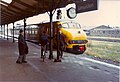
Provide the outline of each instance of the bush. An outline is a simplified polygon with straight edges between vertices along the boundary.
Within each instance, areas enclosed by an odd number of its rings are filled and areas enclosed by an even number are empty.
[[[87,47],[91,47],[92,45],[92,40],[88,40]]]

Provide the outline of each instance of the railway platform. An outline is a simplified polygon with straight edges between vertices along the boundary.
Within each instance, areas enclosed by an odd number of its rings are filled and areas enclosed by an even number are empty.
[[[79,55],[80,56],[73,55],[69,53],[64,52],[64,57],[62,60],[62,62],[54,62],[54,60],[50,60],[47,58],[46,58],[44,63],[40,57],[40,47],[37,45],[28,42],[29,52],[29,53],[27,56],[27,63],[19,64],[16,63],[17,57],[18,57],[18,53],[17,42],[13,43],[12,40],[8,39],[10,40],[1,39],[0,37],[0,82],[118,82],[118,72],[119,71],[115,72],[116,69],[109,68],[112,72],[107,71],[107,69],[109,67],[102,66],[101,68],[100,65],[94,65],[93,63],[86,61]],[[55,59],[57,53],[54,50],[53,54]]]

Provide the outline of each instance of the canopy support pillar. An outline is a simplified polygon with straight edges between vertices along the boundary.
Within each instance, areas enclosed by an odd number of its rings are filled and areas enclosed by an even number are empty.
[[[24,38],[26,41],[26,18],[24,18],[23,22],[24,20]]]
[[[5,24],[4,26],[4,40],[5,38]]]
[[[15,26],[14,25],[14,21],[13,23],[13,44],[15,42],[14,37],[14,30]]]
[[[7,41],[8,39],[8,23],[7,25]]]
[[[53,16],[52,9],[49,14],[50,20],[50,37],[53,37],[53,23],[52,22]],[[53,41],[54,40],[50,39],[50,46],[49,44],[50,50],[49,59],[53,59]]]

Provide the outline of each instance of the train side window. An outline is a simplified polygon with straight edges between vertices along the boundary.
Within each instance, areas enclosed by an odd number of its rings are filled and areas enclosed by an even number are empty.
[[[37,34],[37,30],[35,30],[35,34]]]
[[[35,34],[35,29],[33,29],[33,34]]]
[[[32,34],[32,28],[30,26],[30,34]]]

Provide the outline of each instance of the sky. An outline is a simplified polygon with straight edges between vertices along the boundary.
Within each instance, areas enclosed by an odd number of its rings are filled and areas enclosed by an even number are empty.
[[[69,7],[74,6],[76,5],[72,4],[74,5],[70,5],[60,10],[62,10],[62,18],[63,20],[67,19],[68,20],[72,20],[77,22],[83,27],[93,27],[102,25],[113,26],[113,27],[118,26],[120,27],[120,0],[99,0],[98,5],[98,10],[87,12],[81,13],[76,15],[78,16],[74,19],[69,19],[66,14],[66,11]],[[47,13],[43,14],[37,16],[31,17],[27,19],[27,24],[31,24],[38,23],[46,21],[49,21],[49,17]],[[53,20],[56,20],[56,12],[53,17]],[[19,23],[23,23],[23,21],[18,21],[20,22],[16,22]]]

